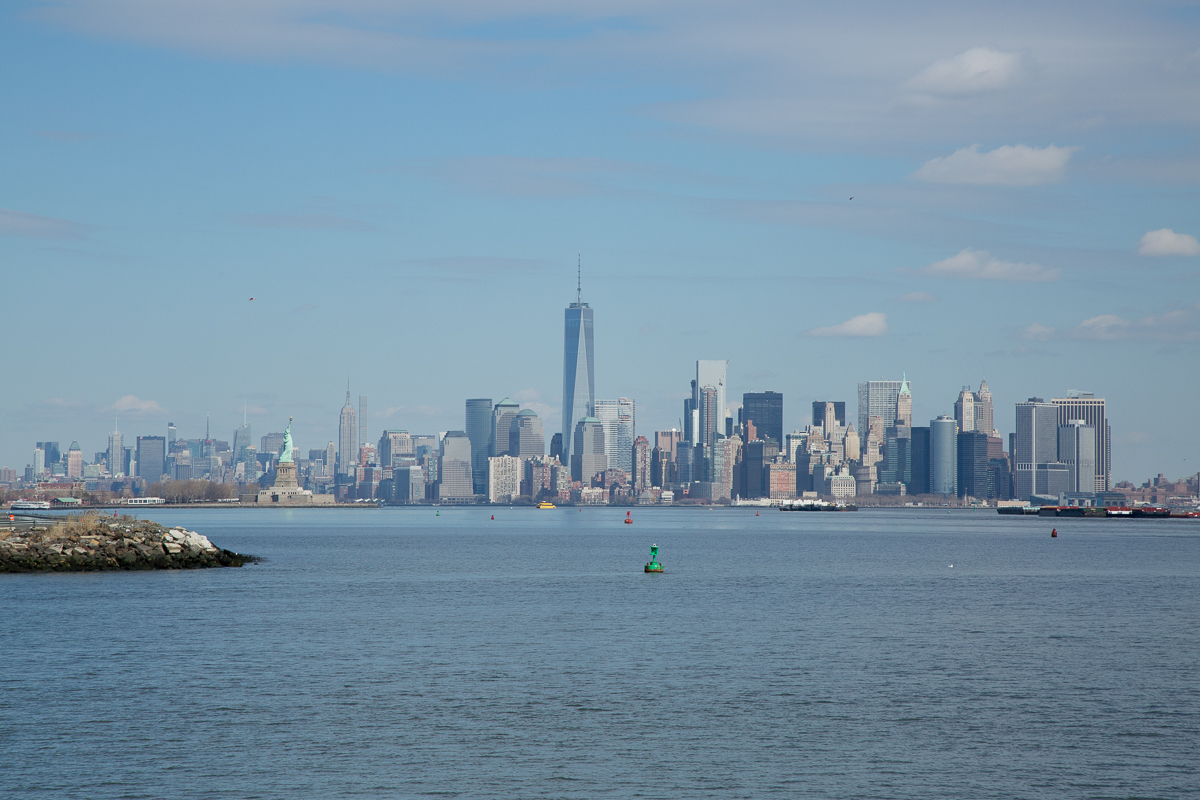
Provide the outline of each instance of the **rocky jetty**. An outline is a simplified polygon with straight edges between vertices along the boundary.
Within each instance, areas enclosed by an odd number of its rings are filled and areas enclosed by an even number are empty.
[[[216,547],[204,536],[179,527],[168,528],[153,522],[130,517],[106,518],[90,514],[59,521],[37,520],[17,520],[6,525],[0,524],[0,572],[80,571],[176,569],[190,569],[214,567],[238,567],[258,559]]]

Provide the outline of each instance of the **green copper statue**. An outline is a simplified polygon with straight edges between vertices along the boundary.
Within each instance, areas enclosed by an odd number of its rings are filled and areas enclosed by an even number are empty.
[[[289,422],[285,431],[282,451],[279,459],[279,463],[293,463],[292,455],[293,445],[290,429],[293,417],[289,417]]]

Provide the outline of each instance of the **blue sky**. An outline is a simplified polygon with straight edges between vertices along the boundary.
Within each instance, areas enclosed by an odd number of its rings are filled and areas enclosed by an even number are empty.
[[[784,391],[786,427],[803,427],[813,398],[854,401],[857,381],[908,373],[918,421],[949,412],[960,386],[989,380],[1002,434],[1013,429],[1013,402],[1081,388],[1109,399],[1115,480],[1195,473],[1200,432],[1157,411],[1194,412],[1200,329],[1200,9],[1187,3],[842,4],[659,2],[413,2],[64,0],[5,4],[0,15],[0,259],[6,293],[0,464],[23,468],[37,439],[78,440],[87,454],[104,448],[114,412],[127,436],[163,432],[169,419],[194,438],[211,412],[214,433],[230,438],[246,402],[256,435],[281,429],[290,415],[302,450],[333,440],[346,385],[370,398],[372,426],[425,432],[462,427],[464,398],[511,396],[537,410],[556,431],[562,384],[562,308],[573,298],[576,255],[582,254],[585,299],[595,307],[598,395],[637,399],[640,433],[676,424],[696,358],[729,358],[731,400],[752,389]]]

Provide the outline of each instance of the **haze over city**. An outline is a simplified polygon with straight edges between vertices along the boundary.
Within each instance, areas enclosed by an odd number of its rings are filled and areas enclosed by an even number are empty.
[[[245,413],[258,432],[279,431],[293,416],[297,448],[319,448],[335,438],[346,383],[372,401],[372,425],[425,433],[462,428],[464,398],[508,396],[541,414],[548,432],[561,429],[563,307],[574,299],[577,263],[595,320],[596,396],[636,398],[640,433],[677,426],[696,359],[729,359],[729,400],[758,389],[785,394],[784,431],[808,425],[812,400],[854,401],[859,381],[912,379],[914,420],[950,414],[961,386],[988,380],[1000,433],[1012,432],[1014,403],[1081,390],[1107,399],[1114,481],[1194,474],[1200,433],[1161,414],[1169,398],[1195,397],[1200,317],[1197,120],[1200,80],[1196,9],[1173,4],[847,5],[834,9],[777,4],[701,5],[668,3],[553,5],[247,3],[227,6],[71,0],[9,5],[0,33],[1,88],[0,254],[9,301],[1,324],[8,341],[0,464],[22,469],[36,440],[78,441],[87,455],[103,449],[115,414],[128,435],[162,435],[169,420],[187,437],[231,435]]]

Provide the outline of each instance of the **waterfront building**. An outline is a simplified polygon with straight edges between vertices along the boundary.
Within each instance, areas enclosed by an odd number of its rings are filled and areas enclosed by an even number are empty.
[[[605,432],[602,424],[596,417],[587,416],[578,421],[574,433],[571,452],[571,476],[573,480],[587,484],[591,482],[596,476],[608,470],[608,460],[605,448]]]
[[[1037,492],[1035,471],[1037,464],[1057,462],[1057,433],[1059,409],[1056,405],[1035,397],[1015,405],[1015,440],[1011,456],[1014,463],[1014,495],[1016,499],[1027,500]]]
[[[787,500],[796,498],[797,478],[797,465],[792,462],[775,461],[766,466],[767,477],[766,481],[769,498],[773,500]]]
[[[562,437],[564,461],[572,456],[574,435],[578,424],[582,419],[594,416],[595,409],[593,309],[581,301],[581,290],[577,286],[577,299],[565,311],[563,400],[562,407]]]
[[[877,417],[880,421],[879,426],[881,437],[883,430],[896,424],[896,415],[901,389],[907,387],[911,394],[911,384],[905,380],[892,381],[880,379],[858,383],[858,429],[861,435],[865,432],[870,433],[870,418]]]
[[[346,401],[340,413],[339,426],[338,450],[336,458],[336,472],[338,476],[354,476],[358,452],[356,413],[352,402],[349,387],[346,392]]]
[[[493,407],[491,398],[474,398],[466,400],[465,430],[471,443],[473,464],[472,465],[474,492],[478,494],[486,494],[488,470],[487,459],[492,450],[492,419]]]
[[[743,423],[753,421],[759,439],[772,439],[778,448],[783,446],[783,421],[784,399],[782,393],[771,391],[749,392],[743,394],[743,405],[741,412]]]
[[[1057,409],[1057,425],[1065,425],[1074,420],[1081,420],[1088,426],[1094,429],[1095,447],[1095,492],[1103,492],[1111,489],[1111,431],[1105,415],[1105,398],[1097,398],[1092,392],[1070,392],[1066,398],[1055,398],[1050,401]],[[1092,491],[1082,488],[1078,491]]]
[[[1094,427],[1081,420],[1072,420],[1058,427],[1058,461],[1066,464],[1068,468],[1068,492],[1077,493],[1096,493],[1097,477],[1096,453],[1097,439]]]
[[[949,415],[941,415],[930,422],[930,493],[957,496],[957,422]]]
[[[488,467],[489,475],[487,496],[490,503],[510,503],[516,497],[520,495],[520,488],[522,473],[520,458],[510,455],[495,456],[488,459]]]
[[[1070,491],[1071,473],[1070,467],[1063,462],[1056,461],[1036,464],[1033,471],[1034,479],[1034,491],[1030,498],[1037,496],[1049,500],[1052,504],[1057,502],[1059,495]]]
[[[438,475],[438,495],[440,500],[462,500],[471,498],[474,494],[472,470],[472,452],[470,440],[465,431],[448,431],[442,439],[440,453]]]
[[[979,430],[959,431],[957,445],[957,470],[958,496],[984,499],[996,497],[994,487],[989,485],[988,436]]]
[[[523,459],[535,457],[541,457],[545,455],[545,436],[542,422],[536,413],[530,409],[522,409],[512,419],[509,430],[509,438],[508,455]]]
[[[653,485],[651,481],[651,455],[649,441],[645,436],[637,436],[632,447],[632,481],[635,492],[639,494]]]
[[[159,482],[164,474],[166,463],[166,438],[162,436],[140,436],[136,438],[137,452],[137,475],[149,483]]]
[[[490,456],[496,456],[509,454],[511,424],[520,409],[520,405],[506,398],[494,406],[492,413],[491,440]]]

